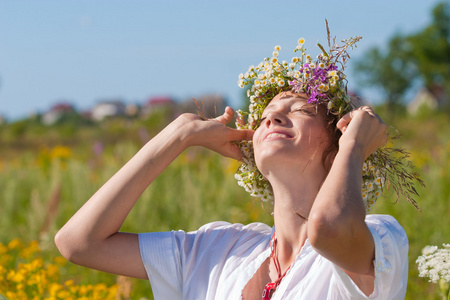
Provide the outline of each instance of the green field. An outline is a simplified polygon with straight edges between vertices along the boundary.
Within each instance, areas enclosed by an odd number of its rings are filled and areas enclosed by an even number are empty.
[[[152,299],[150,286],[147,281],[128,279],[90,270],[68,263],[54,261],[59,255],[53,242],[54,234],[82,204],[140,148],[147,137],[154,135],[167,121],[159,116],[147,121],[111,120],[100,125],[73,126],[65,125],[47,127],[31,121],[0,126],[0,226],[0,253],[4,255],[0,263],[0,293],[5,294],[7,288],[4,278],[12,271],[17,271],[38,256],[44,266],[57,265],[58,276],[49,277],[45,287],[44,295],[56,294],[49,290],[53,283],[61,283],[67,293],[71,285],[103,284],[111,291],[121,290],[123,299]],[[239,164],[200,148],[192,148],[184,152],[154,183],[142,196],[123,226],[123,231],[140,232],[178,229],[193,230],[205,223],[217,220],[245,223],[260,221],[272,224],[271,218],[257,200],[253,200],[236,183],[233,175]],[[392,215],[404,226],[410,241],[410,268],[407,299],[439,299],[439,286],[419,277],[415,261],[424,246],[450,243],[450,123],[448,115],[434,115],[424,114],[413,118],[401,113],[390,122],[404,135],[399,144],[411,151],[411,158],[421,172],[426,188],[417,187],[420,195],[417,199],[422,212],[419,212],[403,198],[396,203],[392,192],[387,192],[385,197],[378,200],[373,212]],[[30,248],[29,243],[34,240],[38,241],[40,249],[29,255],[18,255],[19,251]],[[18,283],[24,278],[16,277]],[[16,258],[7,259],[8,254]]]

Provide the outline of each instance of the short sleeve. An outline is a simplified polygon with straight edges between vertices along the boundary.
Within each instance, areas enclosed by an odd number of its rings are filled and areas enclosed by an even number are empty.
[[[408,240],[405,231],[400,225],[392,216],[384,215],[368,215],[366,218],[366,223],[373,237],[375,246],[375,258],[374,262],[375,278],[375,284],[373,293],[369,296],[366,296],[344,271],[337,266],[333,264],[333,272],[336,276],[336,283],[341,295],[345,295],[345,299],[377,299],[381,300],[396,299],[404,299],[406,292],[408,269]]]
[[[174,232],[157,232],[153,233],[143,233],[139,234],[139,242],[141,257],[149,279],[155,299],[182,299],[182,283],[181,272],[179,262],[180,258],[176,248],[174,239],[175,237]]]

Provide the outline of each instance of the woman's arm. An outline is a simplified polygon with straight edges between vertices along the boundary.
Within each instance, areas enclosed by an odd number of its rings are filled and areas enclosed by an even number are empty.
[[[365,208],[361,194],[362,172],[362,164],[370,154],[385,143],[387,139],[386,126],[376,114],[368,107],[362,107],[347,114],[338,122],[337,126],[343,133],[339,142],[339,150],[335,158],[329,173],[319,192],[311,210],[308,225],[308,238],[315,249],[323,256],[332,261],[346,271],[361,288],[371,292],[373,288],[373,281],[374,271],[373,267],[374,251],[374,242],[371,234],[365,223]]]
[[[148,278],[140,257],[138,238],[136,234],[120,233],[119,230],[130,211],[140,196],[147,187],[178,155],[188,147],[196,145],[203,146],[229,157],[240,159],[242,155],[239,149],[234,142],[246,139],[251,139],[253,132],[249,130],[236,130],[226,126],[232,119],[234,113],[231,108],[227,108],[224,114],[215,119],[202,121],[198,116],[191,114],[183,114],[170,124],[151,140],[124,166],[93,195],[60,230],[55,237],[55,242],[62,255],[77,264],[107,272],[140,278]]]

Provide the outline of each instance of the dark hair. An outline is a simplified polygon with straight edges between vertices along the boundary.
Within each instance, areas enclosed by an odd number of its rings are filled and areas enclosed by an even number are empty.
[[[323,166],[328,173],[330,169],[333,161],[339,149],[339,140],[342,135],[341,131],[336,127],[338,120],[337,116],[330,113],[326,113],[325,120],[326,124],[326,129],[329,136],[330,140],[328,147],[324,151],[322,157]]]
[[[335,156],[339,149],[339,140],[343,133],[336,127],[336,125],[340,118],[339,116],[334,114],[330,113],[325,104],[320,104],[318,105],[324,108],[322,109],[324,117],[326,123],[326,127],[328,134],[330,138],[330,143],[323,153],[322,160],[325,169],[328,173],[330,169]],[[358,107],[362,106],[363,102],[360,98],[354,95],[350,95],[350,102],[348,108],[348,112]]]

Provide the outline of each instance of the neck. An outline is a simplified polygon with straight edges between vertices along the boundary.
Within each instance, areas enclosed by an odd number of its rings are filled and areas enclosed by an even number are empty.
[[[311,166],[307,176],[302,173],[298,174],[291,173],[288,169],[284,168],[282,173],[277,176],[272,175],[269,179],[273,188],[274,196],[274,220],[277,238],[278,256],[282,272],[284,272],[294,260],[307,239],[307,228],[309,213],[326,174],[325,170],[319,165],[316,166]]]

